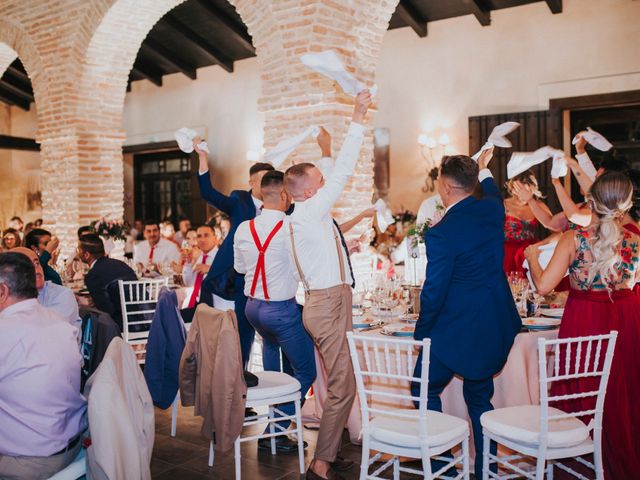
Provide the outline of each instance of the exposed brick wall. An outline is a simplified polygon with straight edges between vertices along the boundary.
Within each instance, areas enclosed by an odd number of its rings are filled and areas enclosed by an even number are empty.
[[[119,218],[123,215],[122,115],[128,75],[143,39],[160,18],[184,0],[60,0],[56,2],[25,2],[21,0],[0,0],[0,41],[18,53],[33,83],[38,115],[38,140],[42,145],[44,222],[60,235],[69,253],[75,244],[75,228],[108,213]],[[383,36],[397,0],[370,1],[366,0],[231,0],[253,37],[261,73],[261,96],[258,107],[265,113],[265,147],[273,146],[281,139],[299,132],[311,124],[322,124],[333,134],[335,154],[341,145],[351,114],[353,101],[330,81],[310,71],[299,62],[302,53],[334,48],[350,70],[363,82],[371,85]],[[372,136],[368,132],[355,176],[336,208],[336,216],[341,219],[349,218],[370,203],[372,191]],[[310,139],[293,158],[312,160],[320,158],[317,146]],[[10,49],[0,48],[0,73],[12,59]],[[351,234],[358,235],[365,229],[363,225]],[[371,108],[370,121],[376,111]]]

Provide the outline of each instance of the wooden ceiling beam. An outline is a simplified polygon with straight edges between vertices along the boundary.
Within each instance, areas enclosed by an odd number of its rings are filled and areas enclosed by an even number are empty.
[[[246,30],[246,28],[242,28],[235,19],[231,17],[228,13],[216,5],[207,0],[196,0],[197,4],[207,11],[210,15],[216,18],[231,34],[236,41],[240,43],[243,47],[251,53],[255,55],[255,48],[252,43],[252,39]]]
[[[33,151],[40,151],[40,145],[34,140],[35,139],[3,135],[0,135],[0,149],[16,150]]]
[[[197,78],[196,67],[189,65],[180,59],[163,45],[149,36],[142,42],[142,47],[146,48],[162,59],[167,63],[189,78],[194,80]]]
[[[0,80],[0,85],[6,90],[30,102],[35,102],[33,92],[26,91],[21,88],[10,81],[7,78],[3,77]]]
[[[20,70],[14,65],[12,64],[7,68],[6,73],[17,79],[22,82],[30,85],[30,80],[27,74],[24,72]]]
[[[478,21],[482,26],[489,26],[491,23],[491,19],[490,10],[479,0],[465,0],[465,3],[469,5],[471,11]]]
[[[563,4],[562,0],[545,0],[551,12],[554,14],[562,13],[563,8]]]
[[[156,71],[151,68],[143,62],[138,58],[133,67],[132,70],[137,75],[147,79],[156,85],[160,87],[162,86],[162,73]]]
[[[413,4],[410,0],[400,0],[397,9],[398,14],[402,20],[414,30],[419,37],[427,37],[427,22]]]
[[[0,101],[1,101],[10,105],[16,106],[28,112],[30,108],[30,102],[24,99],[5,89],[3,85],[0,85]]]
[[[190,42],[214,60],[214,62],[231,74],[233,71],[233,60],[231,59],[214,47],[205,39],[201,35],[169,13],[161,20],[173,29],[181,34]]]

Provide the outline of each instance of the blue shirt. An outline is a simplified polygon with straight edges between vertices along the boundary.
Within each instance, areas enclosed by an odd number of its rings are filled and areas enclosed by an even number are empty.
[[[43,306],[54,311],[64,318],[68,323],[80,330],[81,324],[81,320],[79,316],[79,308],[74,293],[68,288],[54,283],[50,281],[46,281],[43,288],[38,291],[38,302]]]

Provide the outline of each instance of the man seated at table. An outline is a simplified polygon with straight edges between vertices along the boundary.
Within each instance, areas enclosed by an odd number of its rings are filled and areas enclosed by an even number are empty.
[[[174,234],[174,239],[180,247],[186,239],[187,241],[187,233],[192,229],[190,220],[186,218],[181,218],[178,224],[179,230]]]
[[[428,387],[428,409],[442,412],[440,395],[455,374],[463,378],[463,392],[473,430],[476,454],[475,465],[475,478],[482,478],[482,463],[483,437],[480,418],[483,413],[493,409],[491,401],[494,391],[493,376],[503,368],[521,323],[502,265],[504,250],[503,242],[504,204],[490,171],[486,167],[493,150],[487,150],[476,162],[468,156],[460,155],[445,157],[442,162],[437,182],[439,192],[446,210],[443,219],[426,232],[427,271],[420,299],[420,312],[414,335],[415,340],[431,339]],[[472,196],[479,179],[484,196],[481,200]],[[416,362],[415,376],[420,377],[422,351]],[[419,395],[419,384],[413,384],[412,389],[414,397]]]
[[[85,235],[79,239],[79,245],[77,251],[80,260],[91,267],[85,278],[85,284],[96,308],[109,314],[122,330],[122,315],[118,281],[136,281],[137,277],[134,271],[125,263],[119,260],[106,257],[103,241],[97,234],[91,233]]]
[[[82,361],[77,342],[77,329],[71,326],[55,312],[40,305],[37,300],[36,275],[32,260],[19,252],[0,253],[0,478],[16,478],[25,479],[48,478],[71,463],[80,451],[82,434],[86,427],[86,402],[80,391],[80,377]]]
[[[144,224],[144,235],[145,241],[135,244],[133,257],[134,263],[138,265],[148,273],[160,271],[159,265],[169,263],[176,266],[180,261],[180,252],[175,243],[161,237],[160,232],[160,226],[158,222],[151,220],[147,220]]]
[[[50,281],[45,281],[44,273],[38,257],[34,251],[23,247],[18,247],[10,251],[16,253],[25,255],[34,266],[36,278],[36,287],[38,291],[38,302],[43,306],[56,312],[72,325],[79,329],[81,324],[78,305],[74,293],[68,288],[64,286],[56,284]]]
[[[44,273],[45,279],[59,285],[63,284],[60,276],[50,264],[50,262],[59,245],[59,240],[48,231],[40,228],[34,228],[25,237],[24,242],[24,246],[34,251],[38,256]]]
[[[185,300],[186,304],[183,304],[182,315],[184,322],[191,322],[197,304],[201,302],[202,283],[210,269],[218,250],[218,241],[212,226],[207,224],[197,227],[197,248],[192,249],[189,254],[183,254],[185,263],[183,269],[183,278],[185,287],[189,287]]]

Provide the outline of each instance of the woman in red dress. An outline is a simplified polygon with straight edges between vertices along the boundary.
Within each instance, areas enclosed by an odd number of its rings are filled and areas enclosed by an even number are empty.
[[[604,334],[616,329],[618,335],[604,404],[602,445],[605,476],[608,480],[637,478],[640,467],[640,450],[637,445],[640,428],[640,410],[638,403],[640,392],[640,298],[631,291],[640,276],[640,236],[623,227],[623,218],[632,206],[633,187],[628,177],[620,173],[606,173],[595,181],[587,197],[594,216],[594,222],[588,227],[565,232],[562,236],[547,269],[543,271],[538,261],[538,249],[530,246],[525,253],[530,265],[532,278],[539,293],[543,295],[552,291],[569,267],[571,287],[558,336],[562,338]],[[571,394],[593,389],[594,379],[589,378],[555,383],[551,392],[553,396]],[[581,411],[593,408],[595,399],[591,397],[558,402],[557,407],[567,411]]]

